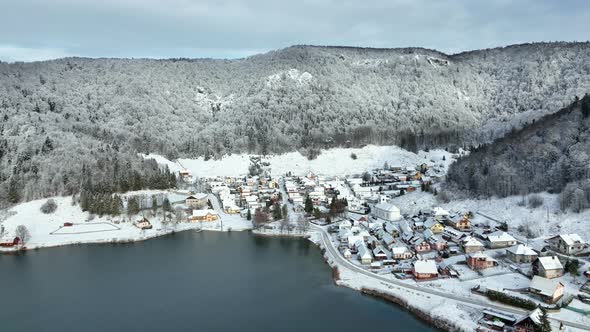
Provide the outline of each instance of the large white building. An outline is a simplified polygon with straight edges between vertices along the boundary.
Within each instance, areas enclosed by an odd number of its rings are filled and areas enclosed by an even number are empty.
[[[401,219],[401,214],[400,209],[396,206],[390,203],[380,203],[374,206],[373,214],[377,217],[388,221],[396,221]]]

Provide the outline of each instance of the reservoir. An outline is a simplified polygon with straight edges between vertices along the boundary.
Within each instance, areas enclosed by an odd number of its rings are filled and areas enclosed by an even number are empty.
[[[213,232],[185,232],[133,244],[71,246],[30,251],[20,255],[0,255],[1,296],[0,311],[1,331],[81,331],[92,332],[115,331],[238,331],[242,332],[281,331],[356,331],[381,329],[393,331],[434,331],[404,310],[386,302],[363,295],[359,292],[335,285],[331,278],[331,269],[324,261],[318,247],[305,239],[262,237],[246,232],[217,233]]]

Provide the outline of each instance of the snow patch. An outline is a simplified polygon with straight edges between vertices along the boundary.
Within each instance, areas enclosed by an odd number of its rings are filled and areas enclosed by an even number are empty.
[[[301,87],[307,85],[312,81],[313,77],[310,73],[306,72],[301,72],[296,69],[289,69],[291,70],[281,72],[267,77],[266,86],[271,88],[281,86],[286,80],[290,80],[295,82],[297,86]]]

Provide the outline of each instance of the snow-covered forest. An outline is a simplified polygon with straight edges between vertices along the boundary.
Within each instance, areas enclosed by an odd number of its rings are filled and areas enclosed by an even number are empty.
[[[517,130],[490,144],[480,146],[469,155],[461,158],[450,167],[447,176],[449,184],[472,192],[479,195],[504,197],[512,195],[525,195],[532,192],[548,191],[561,194],[561,208],[578,212],[590,206],[590,96],[587,95],[580,100],[576,100],[569,106],[553,114],[548,115],[528,125],[521,130]]]
[[[147,167],[136,153],[157,153],[171,158],[205,156],[209,159],[236,152],[279,153],[298,150],[311,155],[324,148],[372,144],[396,144],[411,150],[426,147],[449,147],[490,141],[543,115],[561,109],[577,95],[582,96],[590,90],[590,43],[539,43],[448,55],[420,48],[391,49],[297,46],[237,60],[185,59],[156,60],[140,59],[95,59],[73,58],[31,63],[0,63],[0,202],[8,202],[9,196],[24,200],[76,191],[84,180],[83,167],[95,178],[109,178],[114,157],[126,174],[146,174],[153,177],[153,168]]]

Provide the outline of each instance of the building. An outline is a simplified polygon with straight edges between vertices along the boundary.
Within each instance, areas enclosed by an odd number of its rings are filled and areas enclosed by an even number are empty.
[[[436,264],[434,260],[418,260],[413,263],[413,269],[412,271],[415,279],[420,280],[429,280],[434,279],[438,277],[438,272]]]
[[[541,326],[541,322],[540,318],[542,313],[540,308],[537,308],[527,315],[519,319],[513,326],[513,330],[516,332],[534,332],[539,331],[539,327]]]
[[[376,260],[384,260],[389,258],[389,253],[383,247],[379,246],[378,246],[373,249],[373,255]]]
[[[529,287],[529,292],[539,297],[545,302],[551,304],[556,303],[564,294],[564,285],[560,281],[556,280],[549,279],[538,276],[534,276]]]
[[[498,265],[498,262],[483,252],[479,252],[466,255],[466,260],[469,267],[473,270],[477,271],[482,270],[493,267]]]
[[[441,221],[447,219],[449,219],[448,218],[450,214],[448,211],[440,207],[434,207],[431,211],[431,216],[436,220]]]
[[[489,247],[492,249],[503,248],[513,246],[517,244],[517,243],[516,239],[509,234],[503,231],[498,231],[487,235],[487,238],[489,243]]]
[[[574,255],[579,253],[585,249],[587,245],[581,238],[578,234],[565,234],[561,235],[555,236],[547,240],[553,249],[563,254],[568,255]]]
[[[367,265],[372,263],[373,261],[373,256],[370,250],[363,244],[358,246],[358,258],[361,263]]]
[[[507,248],[506,251],[506,255],[508,259],[516,263],[531,263],[539,256],[536,252],[529,247],[522,244]]]
[[[375,205],[373,210],[373,214],[377,217],[388,221],[396,221],[401,219],[401,213],[399,208],[392,204],[388,203],[380,203],[376,205]]]
[[[185,204],[188,208],[197,209],[203,208],[207,203],[207,197],[208,195],[203,193],[199,193],[194,195],[188,196],[185,200]]]
[[[460,231],[467,231],[471,229],[471,223],[468,217],[464,215],[460,216],[457,216],[448,220],[447,223],[452,227]]]
[[[193,210],[191,216],[189,216],[189,222],[209,221],[213,221],[218,219],[218,215],[216,211],[208,209],[204,209],[206,210]]]
[[[559,260],[557,256],[547,256],[543,257],[539,257],[534,261],[532,265],[533,269],[533,274],[546,278],[550,279],[559,277],[564,274],[564,270],[563,266]]]
[[[434,219],[428,219],[424,224],[424,226],[425,228],[430,230],[435,234],[439,234],[443,232],[444,231],[444,227],[438,220]]]
[[[152,229],[152,226],[148,219],[144,217],[144,218],[141,219],[135,222],[134,221],[134,226],[135,226],[140,229],[144,230],[145,229]]]
[[[18,246],[21,242],[21,241],[20,237],[3,237],[0,241],[0,247],[8,248]]]
[[[401,260],[405,260],[409,259],[413,257],[413,254],[407,247],[403,246],[392,246],[388,249],[390,249],[392,256],[393,259]]]
[[[484,246],[480,241],[475,238],[470,236],[470,237],[465,238],[462,242],[463,249],[466,254],[467,252],[467,254],[476,252],[483,251],[485,247]]]

